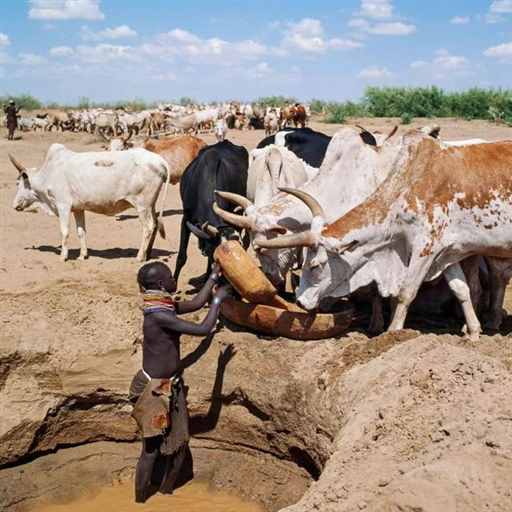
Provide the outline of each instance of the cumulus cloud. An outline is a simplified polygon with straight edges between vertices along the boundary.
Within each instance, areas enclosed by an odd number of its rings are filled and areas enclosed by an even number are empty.
[[[362,17],[377,18],[390,18],[393,13],[393,6],[391,0],[361,0],[361,6],[360,10],[358,14]]]
[[[383,79],[392,77],[394,74],[385,67],[372,66],[364,69],[357,75],[361,78],[373,80],[376,79]]]
[[[456,16],[452,18],[451,17],[450,23],[452,24],[459,25],[468,24],[470,21],[470,17],[468,16]]]
[[[37,66],[43,64],[47,62],[45,58],[39,55],[31,53],[20,53],[19,56],[19,60],[22,65],[29,66]]]
[[[505,59],[512,57],[512,42],[506,43],[491,47],[484,51],[484,55],[488,57],[496,58]]]
[[[358,29],[368,34],[391,36],[403,36],[410,35],[416,32],[416,25],[404,23],[399,21],[393,22],[387,22],[371,23],[364,19],[356,18],[349,21],[349,26],[352,28]]]
[[[258,78],[262,78],[272,73],[273,71],[271,67],[267,62],[263,61],[263,62],[258,63],[254,68],[250,70],[250,75],[255,77]]]
[[[442,49],[436,52],[436,56],[433,61],[434,65],[447,70],[453,71],[460,70],[466,68],[469,64],[468,59],[462,56],[451,55],[446,49]]]
[[[106,44],[99,44],[95,46],[90,46],[82,45],[77,47],[75,51],[79,59],[85,63],[96,64],[101,64],[114,61],[123,60],[134,60],[136,57],[133,52],[133,48],[129,46],[125,46]]]
[[[0,32],[0,48],[3,47],[10,45],[10,41],[9,37],[5,34]]]
[[[133,29],[127,25],[120,25],[120,26],[111,28],[107,28],[103,30],[96,32],[91,30],[86,26],[81,27],[81,36],[84,41],[98,41],[106,39],[115,40],[120,39],[133,38],[138,36],[137,32]]]
[[[512,13],[512,0],[494,0],[491,5],[490,8],[490,12],[492,13],[501,14]]]
[[[440,49],[435,54],[432,60],[428,61],[422,60],[415,61],[410,64],[410,68],[417,71],[428,74],[437,78],[444,78],[449,75],[458,74],[466,74],[470,69],[470,61],[464,56],[450,54],[448,50],[444,49]]]
[[[170,72],[164,72],[162,73],[158,73],[154,75],[154,79],[160,81],[176,81],[177,77],[174,73]]]
[[[29,18],[33,19],[54,20],[69,20],[73,19],[96,20],[101,20],[105,17],[100,8],[100,0],[30,0]]]
[[[73,49],[73,48],[66,46],[57,46],[59,47],[55,47],[51,48],[49,52],[51,56],[58,57],[69,57],[74,55],[75,53]]]
[[[352,49],[361,47],[362,43],[350,39],[330,38],[326,37],[324,29],[319,19],[305,18],[297,22],[288,24],[284,36],[282,43],[283,47],[293,48],[310,53],[322,53],[330,49]]]

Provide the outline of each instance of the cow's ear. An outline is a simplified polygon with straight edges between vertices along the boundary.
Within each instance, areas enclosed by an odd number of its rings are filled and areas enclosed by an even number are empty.
[[[364,143],[375,147],[377,146],[377,142],[373,134],[368,131],[361,131],[360,136]]]
[[[31,188],[31,187],[28,175],[26,172],[22,172],[21,174],[20,172],[20,177],[22,178],[24,185],[25,188]]]

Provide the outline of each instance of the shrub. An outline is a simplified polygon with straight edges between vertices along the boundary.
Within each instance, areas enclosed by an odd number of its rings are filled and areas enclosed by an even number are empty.
[[[401,116],[401,124],[404,125],[408,125],[412,123],[413,117],[410,113],[403,113]]]
[[[17,96],[13,95],[6,94],[5,96],[0,96],[0,104],[6,104],[9,100],[13,99],[19,107],[25,110],[34,110],[42,108],[42,103],[36,98],[28,94],[22,94]]]

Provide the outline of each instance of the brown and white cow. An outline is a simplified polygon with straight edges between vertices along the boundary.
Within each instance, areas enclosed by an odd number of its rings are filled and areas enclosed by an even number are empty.
[[[485,256],[493,268],[491,272],[503,290],[510,273],[512,250],[512,141],[478,144],[461,147],[446,147],[424,134],[412,131],[404,137],[391,174],[368,199],[335,221],[327,224],[322,207],[312,196],[302,191],[287,190],[310,206],[313,217],[310,230],[280,238],[280,247],[303,246],[308,248],[297,299],[307,309],[316,308],[323,297],[342,297],[372,282],[376,283],[382,296],[397,299],[390,330],[403,329],[409,306],[414,299],[422,283],[443,274],[462,307],[469,335],[477,339],[481,326],[473,307],[468,284],[460,265],[461,260],[473,255]],[[493,315],[500,316],[503,297],[495,295]]]
[[[166,161],[170,170],[170,184],[177,184],[180,180],[187,166],[196,158],[200,151],[208,145],[202,139],[188,135],[183,135],[167,139],[157,140],[146,140],[143,145],[143,148],[159,155]]]

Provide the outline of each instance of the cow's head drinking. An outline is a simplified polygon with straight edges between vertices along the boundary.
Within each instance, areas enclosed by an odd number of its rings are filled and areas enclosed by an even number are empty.
[[[11,155],[8,156],[11,162],[18,171],[17,185],[16,194],[13,203],[13,208],[20,212],[28,209],[38,202],[38,198],[36,193],[32,188],[29,177],[28,170],[18,161]]]

